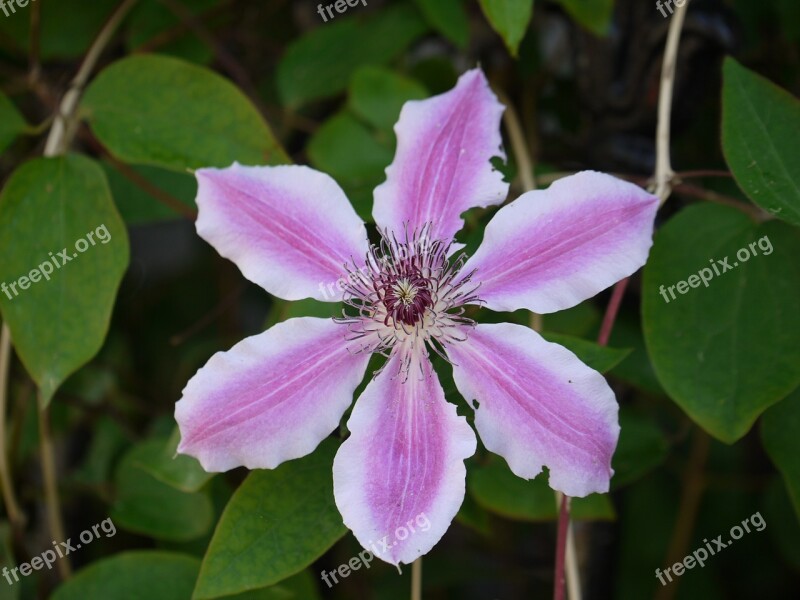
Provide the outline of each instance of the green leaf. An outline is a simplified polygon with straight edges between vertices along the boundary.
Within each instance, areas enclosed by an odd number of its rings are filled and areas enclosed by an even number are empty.
[[[213,517],[213,507],[208,495],[204,493],[186,493],[156,479],[140,465],[149,463],[154,453],[162,452],[166,441],[162,438],[143,442],[135,446],[123,456],[117,468],[115,477],[117,493],[112,510],[112,520],[123,528],[161,540],[176,541],[187,541],[201,537],[211,528]]]
[[[312,316],[310,317],[330,318],[342,316],[343,306],[342,302],[323,302],[308,298],[296,301],[287,301],[275,298],[268,314],[264,329],[268,329],[276,324],[292,318]],[[338,292],[338,288],[332,285],[336,282],[331,282],[332,287],[326,288],[329,290],[332,298]]]
[[[320,596],[314,579],[309,570],[304,570],[299,573],[273,586],[245,592],[231,596],[225,596],[224,600],[320,600]]]
[[[623,408],[620,412],[620,421],[621,431],[618,445],[612,460],[612,467],[615,472],[611,481],[612,487],[619,488],[638,479],[662,463],[666,458],[668,451],[668,444],[662,432],[652,419],[639,416]]]
[[[503,39],[511,55],[516,57],[520,43],[524,37],[533,14],[534,0],[479,0],[482,9],[491,26]]]
[[[106,161],[101,164],[108,178],[114,201],[124,221],[130,225],[135,225],[182,218],[182,214],[160,202],[129,179]],[[171,196],[191,210],[196,210],[195,200],[197,189],[196,179],[192,175],[148,166],[135,166],[130,168],[150,184]]]
[[[383,8],[377,14],[367,17],[354,16],[328,23],[312,31],[290,44],[277,69],[277,86],[284,104],[295,107],[336,94],[344,90],[352,74],[360,67],[366,65],[384,64],[399,54],[412,42],[426,32],[427,26],[418,13],[412,6],[402,4]]]
[[[416,0],[417,5],[428,22],[438,31],[460,48],[465,49],[469,41],[469,20],[461,0]]]
[[[767,453],[782,475],[794,507],[798,520],[800,517],[800,388],[788,397],[771,408],[764,414],[761,425],[761,437]]]
[[[360,217],[366,221],[371,221],[372,193],[375,187],[385,179],[385,168],[391,163],[393,155],[391,147],[378,141],[371,131],[358,120],[346,112],[341,112],[326,121],[317,131],[308,144],[307,151],[311,165],[330,174],[343,188]]]
[[[774,545],[785,560],[796,569],[800,570],[800,525],[797,514],[787,493],[779,478],[777,476],[770,480],[763,495],[764,519],[769,524],[777,523],[779,526],[766,527]]]
[[[618,316],[613,328],[609,342],[617,347],[629,347],[633,349],[631,354],[609,372],[612,376],[648,393],[665,396],[666,394],[656,376],[646,349],[638,311],[629,313],[622,311]]]
[[[0,33],[14,42],[20,54],[24,57],[30,45],[29,35],[32,5],[37,1],[40,5],[40,22],[41,28],[39,38],[41,58],[45,60],[77,58],[85,54],[98,32],[119,3],[119,0],[94,0],[90,2],[83,0],[59,0],[55,2],[31,0],[27,7],[21,8],[18,3],[14,12],[9,9],[11,2],[6,0],[8,15],[0,15]]]
[[[732,443],[744,435],[761,412],[790,393],[800,382],[800,268],[796,260],[800,253],[800,236],[796,230],[778,221],[756,224],[738,210],[720,205],[700,204],[685,209],[666,224],[656,235],[643,278],[643,329],[648,350],[656,373],[666,392],[697,424],[722,441]],[[706,277],[707,288],[699,278],[699,272]],[[727,259],[730,270],[721,265]]]
[[[82,600],[103,598],[117,600],[176,600],[190,598],[199,567],[199,560],[187,555],[170,552],[146,550],[125,552],[93,563],[56,589],[50,600]]]
[[[159,43],[159,52],[202,64],[208,63],[213,57],[213,50],[197,37],[190,27],[180,35],[174,35],[176,29],[182,22],[168,5],[157,0],[141,0],[135,7],[127,21],[128,26],[126,45],[131,54],[144,44],[161,35],[170,34],[171,41],[165,44]],[[180,0],[183,7],[197,18],[204,12],[218,5],[218,0]]]
[[[158,445],[154,444],[146,446],[137,457],[134,464],[148,473],[158,480],[184,492],[192,493],[200,490],[215,475],[205,471],[196,459],[190,456],[177,454],[177,449],[180,439],[180,430],[176,427],[172,435],[165,441],[161,441]]]
[[[199,599],[213,598],[260,588],[276,583],[308,566],[332,546],[346,531],[334,502],[332,487],[332,462],[338,444],[329,438],[311,455],[285,463],[274,470],[254,470],[235,493],[219,522],[204,560],[193,598]]]
[[[112,466],[125,447],[128,441],[124,432],[116,422],[109,417],[103,417],[92,425],[92,437],[83,462],[74,475],[75,480],[85,485],[94,485],[99,486],[106,483],[110,478]]]
[[[361,68],[353,75],[349,89],[349,106],[352,112],[379,130],[391,132],[399,117],[402,106],[406,101],[426,98],[428,94],[424,87],[413,79],[403,76],[383,67],[366,66]]]
[[[614,0],[558,0],[570,15],[574,19],[581,25],[593,33],[599,36],[603,36],[607,34],[609,30],[613,13]]]
[[[575,354],[583,362],[593,369],[601,373],[605,373],[617,365],[631,353],[633,349],[622,349],[612,348],[579,338],[567,335],[549,332],[543,332],[542,337],[548,341],[564,346]]]
[[[531,480],[525,480],[514,475],[505,462],[493,456],[487,464],[478,466],[469,471],[467,482],[469,491],[479,505],[494,513],[513,520],[532,521],[555,520],[558,515],[554,491],[548,486],[546,472]],[[571,502],[571,516],[578,520],[611,520],[615,518],[614,510],[607,495],[603,494],[592,494],[584,498],[573,498]]]
[[[84,157],[72,155],[55,158],[43,158],[30,161],[13,173],[0,196],[0,284],[7,286],[0,295],[0,309],[11,330],[16,350],[26,368],[41,390],[43,401],[47,403],[64,380],[98,353],[106,335],[117,289],[129,260],[127,233],[113,203],[103,171],[96,163]],[[69,262],[59,255],[63,250]]]
[[[759,75],[745,68],[731,58],[726,58],[724,65],[722,139],[725,158],[739,186],[753,202],[777,217],[795,225],[800,225],[800,154],[797,150],[797,133],[800,129],[800,102],[790,94]]]
[[[210,70],[171,57],[152,55],[143,55],[122,59],[104,70],[88,88],[81,107],[95,135],[113,155],[124,162],[151,165],[179,171],[204,167],[227,167],[235,161],[250,165],[287,163],[288,159],[261,116],[245,96],[231,83]]]
[[[15,138],[25,132],[27,124],[12,102],[0,91],[0,154],[13,142]]]

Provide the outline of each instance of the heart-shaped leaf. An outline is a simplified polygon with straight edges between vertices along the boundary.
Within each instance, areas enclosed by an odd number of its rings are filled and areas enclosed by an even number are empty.
[[[16,350],[29,373],[40,388],[44,402],[49,402],[56,390],[70,374],[86,363],[98,352],[105,338],[118,286],[129,261],[127,232],[112,200],[104,173],[96,163],[82,156],[72,155],[56,158],[41,158],[28,162],[13,173],[0,196],[0,309],[11,331]]]
[[[797,151],[797,137],[800,130],[800,101],[768,80],[742,66],[729,57],[724,64],[722,135],[725,158],[738,184],[751,200],[775,216],[795,225],[800,225],[800,155]]]
[[[800,232],[778,221],[756,223],[736,209],[719,205],[701,204],[689,207],[672,219],[657,233],[643,277],[643,328],[647,346],[656,374],[667,393],[695,422],[720,440],[731,443],[743,436],[766,408],[785,397],[800,384],[800,267],[796,259],[800,254]]]
[[[303,458],[284,463],[275,470],[257,470],[252,472],[232,497],[221,518],[205,556],[194,595],[194,599],[210,599],[264,587],[278,582],[308,566],[336,542],[346,531],[333,499],[332,462],[338,445],[330,439],[323,442],[315,452]]]

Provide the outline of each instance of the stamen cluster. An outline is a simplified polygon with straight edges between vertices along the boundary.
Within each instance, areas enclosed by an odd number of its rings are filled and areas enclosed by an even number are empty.
[[[359,340],[357,351],[380,352],[387,355],[397,344],[404,344],[410,355],[425,350],[426,346],[446,358],[443,349],[447,344],[465,339],[465,333],[475,322],[463,316],[466,304],[478,302],[476,291],[478,286],[471,283],[473,273],[463,275],[459,273],[467,257],[462,254],[450,261],[450,243],[430,239],[428,235],[429,228],[426,226],[400,240],[393,234],[382,234],[380,244],[371,246],[362,267],[354,262],[347,266],[348,275],[344,293],[344,302],[358,314],[346,314],[337,321],[349,324],[349,340]]]

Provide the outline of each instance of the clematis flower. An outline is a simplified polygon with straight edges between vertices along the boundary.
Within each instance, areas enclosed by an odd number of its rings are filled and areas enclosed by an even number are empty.
[[[657,199],[636,186],[597,172],[584,172],[557,181],[545,191],[528,192],[495,213],[475,254],[467,259],[454,239],[467,209],[501,204],[509,188],[489,160],[503,155],[499,126],[503,110],[479,69],[466,72],[449,93],[405,104],[396,128],[398,150],[385,182],[375,190],[373,216],[382,240],[370,245],[364,224],[330,176],[304,166],[246,167],[198,170],[198,233],[223,256],[235,262],[245,277],[279,298],[344,302],[351,307],[342,319],[292,318],[213,356],[188,383],[174,413],[182,434],[179,452],[196,457],[207,471],[224,471],[239,466],[266,470],[312,452],[339,424],[365,374],[371,353],[383,353],[388,358],[358,399],[347,424],[350,434],[339,449],[333,465],[334,496],[344,522],[366,549],[387,536],[395,542],[379,557],[392,564],[410,563],[440,541],[465,497],[465,460],[477,450],[474,431],[446,397],[430,361],[433,352],[450,362],[457,388],[475,412],[475,426],[486,448],[504,457],[515,475],[530,480],[548,466],[550,486],[572,497],[608,491],[619,428],[615,396],[603,377],[565,348],[544,340],[532,329],[514,324],[480,324],[468,319],[467,306],[548,313],[572,307],[642,267],[650,248]],[[424,514],[431,527],[394,540],[393,534]]]

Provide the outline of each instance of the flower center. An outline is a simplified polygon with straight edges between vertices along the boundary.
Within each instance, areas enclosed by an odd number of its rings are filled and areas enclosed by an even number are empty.
[[[477,286],[471,282],[472,273],[464,275],[459,273],[466,259],[464,254],[451,261],[448,256],[449,244],[438,240],[432,241],[427,236],[428,226],[406,236],[402,242],[393,235],[383,235],[380,245],[371,247],[362,266],[355,264],[348,266],[344,298],[345,303],[358,311],[357,315],[348,315],[336,320],[349,325],[349,340],[359,340],[361,351],[386,353],[399,344],[422,352],[427,345],[441,355],[443,347],[449,343],[464,340],[466,329],[475,323],[463,316],[465,304],[479,302],[475,293]]]
[[[414,326],[423,319],[426,310],[434,306],[430,288],[432,284],[422,274],[419,269],[412,267],[404,270],[400,276],[389,273],[381,282],[378,287],[382,303],[386,310],[385,324],[389,324],[393,320],[407,325]]]

